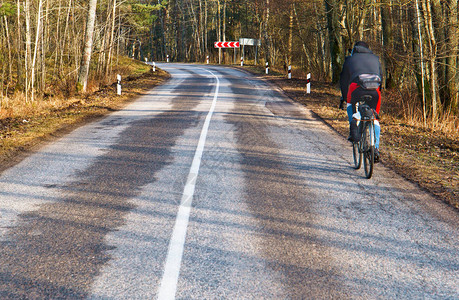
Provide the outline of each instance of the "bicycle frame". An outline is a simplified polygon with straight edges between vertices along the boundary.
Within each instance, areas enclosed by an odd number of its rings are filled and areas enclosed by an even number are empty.
[[[370,119],[372,120],[363,121],[363,122],[367,122],[369,123],[365,126],[370,126],[370,130],[369,128],[370,134],[370,146],[375,146],[375,138],[374,123],[374,119]]]

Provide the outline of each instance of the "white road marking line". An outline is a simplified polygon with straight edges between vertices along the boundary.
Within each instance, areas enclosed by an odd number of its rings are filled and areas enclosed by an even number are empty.
[[[169,245],[163,276],[158,294],[158,300],[175,299],[177,285],[183,253],[189,219],[195,189],[195,185],[198,174],[207,136],[209,126],[216,104],[218,96],[220,83],[219,79],[213,72],[206,70],[216,78],[216,88],[211,107],[206,117],[195,153],[194,157],[183,193],[180,206],[177,215],[171,239]]]

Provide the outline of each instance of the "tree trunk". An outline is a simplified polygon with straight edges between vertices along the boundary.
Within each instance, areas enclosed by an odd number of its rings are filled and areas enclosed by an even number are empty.
[[[446,24],[445,29],[445,37],[446,47],[445,51],[446,55],[446,68],[445,72],[446,90],[446,97],[444,105],[445,110],[450,110],[453,114],[459,115],[459,89],[458,52],[459,37],[458,22],[458,0],[447,0],[445,3],[445,20]]]
[[[112,54],[114,46],[114,34],[115,30],[116,10],[116,0],[113,0],[113,4],[111,20],[110,32],[108,59],[105,72],[105,78],[109,78],[111,67]]]
[[[220,0],[217,0],[217,25],[217,37],[218,41],[222,41],[221,36],[221,15]],[[219,64],[221,64],[222,58],[222,52],[220,47],[219,50]]]
[[[199,36],[201,47],[200,51],[201,55],[201,60],[204,55],[205,57],[206,49],[204,35],[204,31],[207,30],[204,26],[204,17],[202,5],[202,0],[199,0],[199,30],[200,34]]]
[[[326,43],[322,26],[322,22],[320,21],[321,22],[317,22],[316,26],[318,34],[318,41],[317,41],[319,52],[319,57],[317,58],[320,71],[320,78],[324,79],[326,76],[327,63],[328,59],[325,53]],[[316,3],[314,3],[314,11],[316,15],[319,15],[319,12]]]
[[[208,9],[207,0],[205,0],[205,19],[204,17],[205,22],[204,29],[205,27],[204,41],[205,47],[205,51],[207,55],[208,52],[208,32],[207,28],[208,24]]]
[[[45,29],[45,25],[43,24],[42,36],[41,40],[42,40],[41,45],[40,58],[41,66],[40,91],[42,95],[45,90],[46,86],[46,45],[44,44],[49,44],[46,41]],[[48,29],[48,26],[46,26],[46,29]],[[48,11],[49,7],[47,7]]]
[[[342,58],[341,60],[342,52],[342,45],[340,35],[340,26],[338,16],[339,16],[338,12],[339,8],[336,0],[325,0],[325,6],[327,18],[327,23],[329,39],[329,48],[331,60],[331,72],[332,82],[335,83],[339,81],[342,64]]]
[[[296,23],[298,27],[298,31],[302,41],[302,47],[306,62],[305,63],[306,66],[310,65],[309,64],[309,58],[305,43],[303,39],[303,30],[301,29],[301,25],[299,21],[298,15],[295,3],[293,3],[293,10],[295,15]],[[321,37],[320,26],[318,26],[319,35],[319,39],[321,39]],[[324,59],[323,53],[321,53],[320,52],[319,56]],[[322,49],[319,45],[319,52],[323,51],[322,50]],[[315,7],[315,2],[314,5],[314,10],[316,10]],[[292,26],[293,28],[293,23]]]
[[[50,27],[49,18],[50,0],[45,0],[46,1],[45,16],[45,21],[43,24],[42,36],[41,51],[40,62],[41,60],[41,68],[40,91],[44,93],[46,86],[46,55],[49,50],[50,44],[51,44],[50,39]]]
[[[22,70],[22,52],[23,48],[21,30],[21,23],[20,19],[21,15],[21,9],[20,0],[17,0],[17,88],[19,88],[24,85]]]
[[[430,109],[432,120],[435,122],[437,118],[437,110],[439,101],[438,97],[437,88],[437,73],[436,66],[437,48],[435,36],[433,28],[432,16],[431,11],[431,5],[430,0],[426,0],[423,4],[426,13],[425,16],[426,31],[429,41],[428,45],[429,47],[429,55],[430,79]]]
[[[90,61],[91,59],[93,40],[95,20],[96,18],[96,14],[97,0],[90,0],[89,5],[87,23],[85,37],[84,47],[82,55],[77,85],[77,90],[84,92],[86,92]]]
[[[363,6],[359,8],[358,13],[359,11],[359,20],[357,29],[358,35],[358,39],[360,40],[364,40],[365,33],[364,35],[365,27],[365,22],[367,18],[368,10],[367,5],[363,5]],[[368,0],[364,1],[367,2]]]
[[[354,29],[352,23],[353,22],[354,22],[353,7],[354,1],[352,0],[345,0],[345,4],[344,8],[345,10],[345,14],[344,14],[341,22],[342,24],[341,26],[345,28],[346,30],[347,35],[343,37],[344,39],[343,44],[346,48],[346,45],[349,49],[354,43]],[[337,4],[335,7],[338,8]]]
[[[7,44],[8,52],[8,82],[11,82],[12,80],[12,62],[13,64],[12,55],[11,46],[9,30],[8,21],[6,16],[4,16],[5,29],[6,33]]]
[[[269,52],[269,35],[268,35],[270,11],[270,0],[266,0],[265,16],[264,19],[265,19],[264,24],[263,35],[264,41],[265,57],[267,63],[268,61],[270,65],[271,64]]]
[[[30,71],[31,61],[31,42],[30,21],[30,2],[29,0],[25,0],[25,5],[26,35],[26,39],[25,60],[24,58],[25,66],[25,95],[26,103],[29,99],[30,83],[29,73]]]
[[[415,0],[415,4],[417,25],[417,31],[420,55],[421,78],[421,80],[422,100],[423,116],[424,126],[426,126],[426,121],[427,117],[426,110],[426,105],[425,84],[425,75],[424,62],[423,45],[422,38],[421,21],[419,5],[418,0]]]
[[[64,65],[64,56],[65,52],[66,44],[69,28],[70,25],[69,24],[70,19],[71,11],[72,0],[68,0],[68,5],[66,17],[66,22],[64,30],[64,34],[63,36],[61,50],[60,59],[59,70],[59,74],[62,74],[62,69]]]
[[[42,0],[39,0],[38,10],[37,15],[37,20],[35,38],[35,45],[32,62],[31,69],[31,101],[34,101],[35,81],[35,77],[36,65],[37,57],[40,45],[41,27],[42,20],[41,16],[42,4],[43,4]]]
[[[57,16],[56,33],[55,38],[56,36],[55,43],[55,50],[54,69],[54,75],[58,74],[58,61],[60,57],[60,49],[61,45],[59,37],[60,37],[60,29],[61,23],[60,25],[61,16],[62,4],[62,0],[59,0]]]
[[[193,6],[193,1],[188,1],[192,18],[192,28],[194,28],[193,33],[193,35],[194,39],[193,39],[195,51],[194,56],[195,61],[197,61],[201,59],[202,55],[201,41],[200,34],[200,23],[197,15],[195,10]]]
[[[226,41],[226,4],[227,6],[226,0],[223,0],[223,26],[222,31],[223,41]],[[223,60],[225,63],[225,56],[226,50],[223,54]]]
[[[288,63],[287,61],[288,66],[291,66],[292,64],[292,60],[293,42],[293,22],[294,18],[293,14],[294,10],[293,4],[291,4],[289,8],[290,8],[289,19],[289,30],[288,49]]]
[[[381,8],[381,14],[383,39],[383,46],[384,52],[382,65],[385,73],[384,80],[384,86],[391,89],[394,85],[393,72],[394,61],[392,59],[392,52],[394,40],[393,39],[393,31],[392,33],[393,26],[392,13],[392,9],[390,5],[390,1],[386,1]]]

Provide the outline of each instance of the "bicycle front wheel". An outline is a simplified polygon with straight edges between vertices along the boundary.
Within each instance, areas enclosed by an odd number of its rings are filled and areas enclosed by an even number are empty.
[[[374,156],[375,148],[374,143],[372,143],[373,138],[374,140],[374,127],[373,123],[367,123],[369,124],[365,126],[364,131],[364,136],[363,140],[364,140],[363,150],[364,167],[366,178],[371,178],[373,173],[374,163]]]

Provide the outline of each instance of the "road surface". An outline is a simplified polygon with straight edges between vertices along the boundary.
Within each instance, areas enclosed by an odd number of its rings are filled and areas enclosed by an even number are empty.
[[[361,170],[352,169],[351,146],[306,109],[290,101],[280,92],[262,80],[240,70],[215,66],[176,64],[160,64],[173,77],[124,109],[101,120],[82,127],[46,146],[0,175],[0,299],[359,299],[459,299],[459,217],[457,211],[441,203],[380,164],[376,166],[374,177],[368,181]]]

